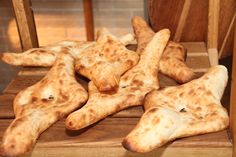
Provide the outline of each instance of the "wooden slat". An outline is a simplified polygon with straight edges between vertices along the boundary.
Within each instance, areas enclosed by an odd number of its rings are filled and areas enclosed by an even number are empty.
[[[186,61],[188,66],[194,70],[194,72],[200,73],[202,72],[206,72],[210,65],[209,59],[205,42],[181,42],[187,50],[187,59]]]
[[[233,56],[232,69],[231,82],[231,86],[230,103],[230,126],[231,134],[233,141],[233,157],[236,157],[236,118],[236,100],[235,102],[236,94],[236,23],[235,21],[234,30],[234,47]]]
[[[205,42],[181,42],[181,44],[183,44],[186,48],[189,54],[190,53],[200,53],[198,52],[203,53],[201,52],[207,53],[206,45]]]
[[[15,96],[16,95],[10,94],[6,94],[8,95],[0,95],[0,119],[10,118],[14,118],[13,105],[12,107],[13,100]]]
[[[207,46],[208,50],[210,48],[217,48],[218,46],[218,34],[219,20],[220,4],[220,0],[209,0],[209,4],[208,19],[208,33],[207,42]]]
[[[30,86],[34,84],[43,78],[43,76],[31,75],[27,75],[29,76],[18,76],[12,80],[4,90],[3,93],[8,94],[15,94],[19,92],[21,90],[25,89],[25,88]]]
[[[221,49],[223,49],[221,53],[221,56],[224,57],[229,56],[232,54],[233,50],[233,39],[234,33],[233,28],[229,35],[228,34],[229,30],[233,17],[235,13],[236,7],[236,1],[234,0],[220,0],[220,16],[219,21],[220,25],[219,26],[219,38],[218,42],[219,42],[218,48]],[[228,35],[228,38],[225,43],[224,42],[227,37]],[[225,46],[223,46],[224,43]]]
[[[224,38],[224,39],[220,48],[219,54],[219,58],[221,58],[223,54],[224,50],[225,52],[225,47],[227,44],[227,42],[229,42],[230,35],[233,30],[234,22],[236,18],[236,12],[235,12],[233,17],[231,21],[228,29]]]
[[[209,60],[208,56],[188,56],[186,60],[187,65],[192,68],[195,69],[208,69],[210,67]]]
[[[175,34],[174,39],[172,40],[179,42],[181,38],[184,26],[185,26],[186,20],[191,4],[192,0],[185,0],[184,3],[183,8],[181,13],[180,18],[178,22],[177,28]]]
[[[114,146],[121,146],[120,142],[135,126],[139,120],[139,118],[107,118],[89,127],[78,131],[74,131],[66,130],[65,127],[64,120],[63,120],[57,122],[45,132],[44,131],[38,140],[37,145],[43,147],[47,146],[48,147],[73,146],[84,147],[95,146],[99,147],[100,146],[105,146],[109,147]],[[184,138],[177,140],[168,144],[169,147],[228,147],[232,147],[232,145],[228,138],[227,130],[223,130],[218,132],[205,134],[201,135]],[[1,126],[0,127],[0,138],[2,138],[3,133],[9,125],[12,120],[10,119],[3,119],[5,120],[0,119]],[[56,135],[60,134],[60,136]]]
[[[55,124],[42,134],[39,139],[35,147],[32,152],[28,153],[34,156],[50,155],[51,156],[67,156],[73,152],[73,156],[91,156],[93,155],[88,152],[88,148],[91,151],[96,152],[96,154],[100,154],[109,153],[105,155],[116,154],[115,156],[123,156],[128,154],[128,156],[138,156],[143,154],[139,154],[128,152],[121,146],[121,142],[124,137],[132,130],[137,123],[139,119],[137,118],[107,118],[88,128],[78,131],[69,131],[64,128],[64,121],[60,121]],[[226,130],[224,130],[219,132],[202,135],[180,139],[170,143],[161,148],[156,149],[152,152],[144,154],[147,156],[152,155],[152,156],[157,155],[156,152],[161,153],[160,156],[164,157],[168,157],[174,153],[179,154],[176,156],[181,156],[187,155],[186,152],[191,153],[195,152],[195,156],[202,154],[213,156],[214,155],[218,156],[223,155],[229,157],[232,153],[232,146],[228,138]],[[10,124],[11,120],[0,120],[1,125],[0,128],[0,139],[6,127]],[[167,153],[162,154],[164,150],[162,149],[174,149]],[[108,151],[114,150],[116,152],[107,152]],[[216,153],[213,153],[213,148]]]
[[[102,156],[109,157],[162,157],[173,157],[173,153],[175,157],[232,157],[232,153],[231,148],[191,148],[187,147],[183,148],[179,147],[164,147],[160,148],[148,153],[135,153],[129,152],[125,150],[121,147],[103,147],[99,148],[95,147],[80,148],[76,147],[61,147],[57,148],[40,148],[33,150],[33,152],[28,153],[24,156],[26,157],[30,156],[35,157],[43,157],[47,156],[54,157],[69,157],[73,156],[80,157],[84,157],[86,153],[86,157],[94,157],[94,156],[98,157]]]
[[[93,41],[94,39],[94,28],[93,17],[93,13],[92,0],[83,0],[83,6],[84,12],[85,24],[86,30],[87,40],[89,41]]]
[[[34,47],[38,47],[38,41],[37,34],[35,26],[34,18],[32,8],[31,10],[31,5],[30,0],[12,0],[14,10],[16,18],[17,25],[20,37],[21,43],[23,50],[26,50]]]
[[[208,51],[209,61],[211,66],[213,66],[218,65],[219,61],[218,63],[218,50],[215,48],[209,48]]]
[[[209,57],[209,59],[211,66],[214,66],[218,64],[218,32],[219,22],[220,4],[220,0],[209,0],[209,5],[208,22],[208,28],[207,45]]]

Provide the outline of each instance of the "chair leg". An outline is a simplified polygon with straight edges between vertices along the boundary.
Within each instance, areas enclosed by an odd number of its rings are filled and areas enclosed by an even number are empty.
[[[233,56],[232,64],[231,85],[230,104],[230,128],[233,144],[233,157],[236,157],[236,118],[236,103],[235,99],[236,95],[236,20],[234,24],[234,28],[235,26],[234,33],[234,47],[232,56]]]
[[[84,17],[85,21],[86,32],[87,40],[89,41],[93,41],[94,39],[94,28],[93,15],[92,0],[83,0]]]
[[[29,0],[12,0],[12,2],[15,14],[16,20],[17,25],[21,43],[22,49],[25,50],[35,47],[38,47],[38,40],[37,35],[34,18],[32,9],[31,8],[31,1]]]

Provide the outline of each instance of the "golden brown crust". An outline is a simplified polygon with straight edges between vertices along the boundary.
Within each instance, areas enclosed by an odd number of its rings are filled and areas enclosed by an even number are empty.
[[[221,106],[220,100],[224,91],[228,79],[227,70],[224,66],[216,66],[211,68],[210,68],[208,72],[200,78],[180,86],[173,87],[169,87],[159,90],[160,91],[155,90],[148,94],[145,99],[145,112],[137,125],[127,136],[122,143],[125,148],[131,151],[138,152],[147,152],[161,146],[174,139],[184,137],[201,134],[218,131],[226,128],[229,123],[229,118],[226,110]]]
[[[186,54],[186,50],[183,45],[179,44],[181,43],[176,43],[172,41],[169,41],[165,49],[161,60],[160,61],[160,66],[159,71],[164,74],[172,78],[178,82],[179,83],[185,83],[190,81],[195,78],[196,78],[196,76],[192,69],[191,69],[185,64]],[[141,54],[149,41],[150,41],[154,34],[153,30],[148,26],[148,24],[140,17],[136,16],[132,18],[132,23],[134,31],[138,44],[137,53]]]
[[[52,66],[55,61],[57,55],[61,52],[63,48],[68,48],[75,45],[79,46],[83,46],[84,45],[89,44],[89,42],[79,41],[69,40],[65,40],[67,41],[61,41],[57,43],[43,47],[37,48],[33,48],[26,51],[22,53],[16,53],[8,52],[2,53],[2,55],[1,60],[9,64],[16,66],[38,66],[47,67]]]
[[[107,93],[113,93],[117,91],[120,78],[122,74],[132,67],[137,64],[139,57],[134,51],[129,50],[115,37],[108,33],[101,33],[97,41],[97,43],[89,47],[84,51],[80,54],[76,61],[75,70],[84,76],[88,78],[93,82],[100,92]]]
[[[117,92],[113,94],[103,94],[99,92],[92,81],[89,84],[89,99],[87,103],[80,109],[69,115],[66,120],[66,128],[73,130],[77,130],[83,128],[92,124],[102,119],[123,109],[127,108],[131,106],[141,105],[146,94],[152,90],[159,88],[159,84],[157,76],[158,66],[160,58],[167,43],[169,38],[170,34],[169,30],[165,29],[155,34],[153,38],[146,48],[142,55],[140,56],[140,60],[138,64],[124,74],[121,78]]]
[[[128,44],[133,38],[133,36],[129,34],[119,39],[114,36],[110,34],[108,30],[104,28],[99,31],[98,36],[97,42],[69,41],[62,41],[53,45],[50,45],[46,47],[38,48],[31,49],[25,52],[21,53],[3,53],[2,60],[7,63],[18,66],[20,65],[25,66],[42,66],[44,67],[51,66],[55,61],[56,56],[64,49],[67,49],[70,54],[76,59],[76,63],[75,68],[77,72],[93,81],[100,92],[109,93],[114,93],[118,88],[119,79],[122,74],[132,67],[137,64],[139,57],[135,52],[127,49],[124,44]]]
[[[56,61],[51,69],[43,79],[34,85],[27,88],[18,93],[13,102],[14,108],[15,118],[8,128],[4,134],[2,144],[0,148],[3,154],[7,156],[17,156],[31,149],[36,142],[37,139],[40,134],[58,120],[71,112],[79,107],[86,102],[88,96],[86,91],[76,80],[74,74],[74,59],[70,54],[61,52],[57,57]]]

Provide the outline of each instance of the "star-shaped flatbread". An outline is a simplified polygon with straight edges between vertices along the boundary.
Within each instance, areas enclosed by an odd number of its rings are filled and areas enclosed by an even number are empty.
[[[170,31],[168,29],[164,29],[155,34],[150,42],[145,49],[143,53],[140,57],[138,64],[124,74],[121,78],[117,92],[113,94],[103,94],[99,92],[92,81],[89,84],[89,99],[87,103],[80,109],[74,112],[67,117],[66,122],[66,128],[73,130],[77,130],[88,126],[104,118],[121,110],[129,107],[138,105],[142,105],[145,95],[152,90],[159,88],[158,75],[157,73],[159,65],[159,61],[162,55],[164,49],[168,41],[170,35]]]
[[[75,70],[79,73],[88,78],[93,82],[100,92],[109,93],[113,93],[117,91],[121,75],[138,63],[139,57],[136,52],[127,49],[124,44],[119,41],[119,39],[109,33],[103,33],[103,35],[100,35],[98,39],[97,38],[97,43],[93,46],[88,47],[85,51],[81,52],[78,56],[76,60]]]
[[[53,66],[44,78],[36,84],[29,87],[19,92],[15,98],[13,103],[15,118],[5,132],[3,138],[0,149],[0,152],[5,156],[17,156],[24,153],[32,148],[40,134],[48,128],[54,123],[60,119],[67,115],[85,103],[88,97],[87,91],[76,81],[74,73],[74,59],[69,53],[65,53],[61,52],[57,57],[56,61]]]
[[[229,118],[226,109],[223,108],[220,101],[227,83],[228,76],[227,69],[223,66],[218,65],[209,69],[207,73],[200,78],[180,86],[169,87],[159,90],[155,90],[148,94],[144,102],[145,112],[136,126],[128,135],[124,140],[122,144],[127,149],[134,152],[148,152],[167,143],[168,142],[178,138],[201,134],[219,131],[226,128],[229,123]]]

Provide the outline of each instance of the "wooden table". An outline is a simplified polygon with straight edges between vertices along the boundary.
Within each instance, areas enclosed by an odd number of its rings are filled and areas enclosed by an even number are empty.
[[[85,157],[108,156],[135,156],[176,157],[212,157],[232,157],[232,144],[228,135],[228,131],[224,130],[219,132],[202,135],[179,139],[169,143],[168,144],[149,153],[139,154],[126,151],[121,144],[122,139],[134,128],[143,112],[142,108],[140,105],[139,107],[135,107],[122,111],[103,120],[87,128],[77,131],[70,131],[65,129],[64,123],[64,119],[56,123],[42,134],[38,140],[33,150],[24,156],[34,156],[41,157],[45,156],[58,157],[81,156]],[[15,95],[21,90],[39,81],[46,73],[48,69],[42,68],[23,68],[19,73],[16,78],[14,78],[4,91],[0,98],[0,138],[2,138],[3,133],[14,117],[14,114],[12,108],[12,103]],[[187,64],[198,72],[199,76],[209,67],[209,61],[204,43],[184,43],[188,50]],[[177,85],[174,81],[162,75],[159,78],[162,86]],[[86,84],[85,80],[78,79],[84,84]]]

